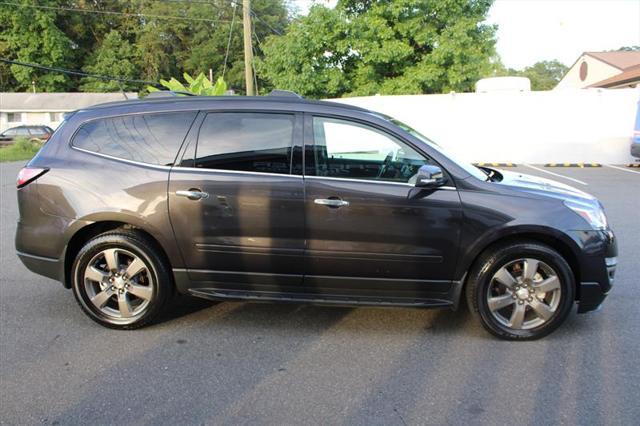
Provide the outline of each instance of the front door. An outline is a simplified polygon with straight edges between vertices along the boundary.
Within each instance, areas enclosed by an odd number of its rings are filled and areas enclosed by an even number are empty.
[[[369,297],[399,298],[395,301],[422,299],[445,299],[450,288],[456,262],[462,212],[459,196],[451,181],[445,186],[436,190],[424,190],[414,187],[415,176],[420,166],[434,162],[398,138],[378,128],[364,123],[319,116],[306,116],[305,121],[307,139],[305,147],[305,199],[307,248],[305,258],[305,287],[328,294]]]
[[[198,131],[197,144],[180,164],[192,167],[174,167],[171,172],[168,190],[170,215],[175,234],[186,264],[191,288],[204,287],[215,289],[265,291],[284,291],[301,286],[303,270],[304,226],[303,178],[291,174],[292,143],[301,138],[301,126],[296,114],[252,112],[213,112],[206,115]]]

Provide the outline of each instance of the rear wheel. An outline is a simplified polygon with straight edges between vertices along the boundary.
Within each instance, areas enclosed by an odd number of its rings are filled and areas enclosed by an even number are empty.
[[[527,340],[540,338],[552,332],[565,320],[570,311],[574,298],[574,279],[570,267],[559,253],[547,246],[536,243],[518,243],[491,249],[482,255],[470,275],[466,290],[468,304],[473,314],[479,318],[484,328],[498,337],[515,340]]]
[[[74,295],[84,312],[93,320],[107,327],[122,329],[132,329],[141,327],[151,322],[163,311],[172,292],[172,281],[167,267],[154,245],[143,235],[134,231],[119,230],[102,234],[87,242],[78,254],[72,268],[72,287]]]

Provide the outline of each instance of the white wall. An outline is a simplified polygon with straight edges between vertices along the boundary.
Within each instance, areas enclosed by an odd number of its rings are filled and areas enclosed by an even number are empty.
[[[629,150],[640,93],[637,89],[585,89],[538,92],[500,93],[469,93],[440,95],[382,96],[336,99],[336,101],[360,106],[396,117],[437,142],[462,159],[472,162],[509,162],[524,163],[577,162],[594,162],[610,164],[621,164],[633,161]]]

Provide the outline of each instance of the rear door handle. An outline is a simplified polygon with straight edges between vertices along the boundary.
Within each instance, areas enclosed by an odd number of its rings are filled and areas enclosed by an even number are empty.
[[[196,189],[192,189],[188,190],[180,190],[176,191],[176,195],[179,196],[185,197],[191,200],[197,200],[204,199],[208,198],[209,194]]]
[[[314,202],[315,204],[322,205],[334,208],[344,207],[349,205],[349,202],[344,200],[339,199],[335,199],[331,198],[333,199],[315,199]]]

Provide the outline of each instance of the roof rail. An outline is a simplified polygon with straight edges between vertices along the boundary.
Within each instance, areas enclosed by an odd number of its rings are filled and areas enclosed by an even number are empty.
[[[174,97],[181,96],[197,96],[194,94],[189,92],[179,91],[167,91],[164,90],[160,91],[150,92],[147,96],[147,98]]]
[[[294,97],[300,99],[304,99],[302,96],[292,91],[287,90],[283,90],[273,89],[268,95],[268,96],[281,97]]]

